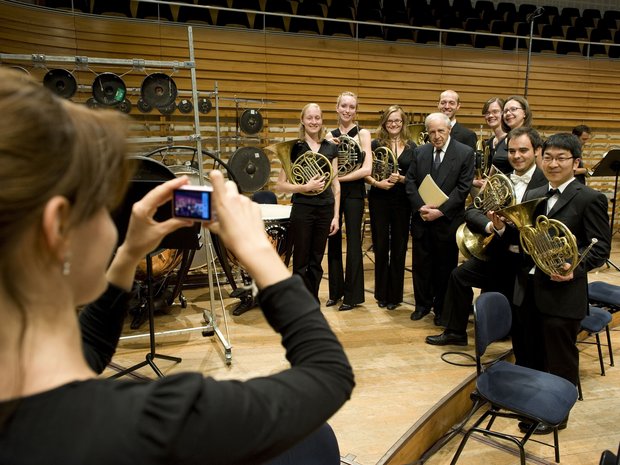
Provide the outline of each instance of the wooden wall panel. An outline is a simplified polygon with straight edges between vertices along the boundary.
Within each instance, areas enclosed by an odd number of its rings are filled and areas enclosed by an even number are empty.
[[[342,90],[352,90],[360,95],[359,121],[365,127],[374,130],[381,110],[391,103],[400,103],[420,122],[426,113],[435,111],[440,91],[451,87],[460,93],[462,106],[458,116],[460,121],[478,132],[484,122],[480,114],[483,103],[489,96],[523,94],[527,61],[526,49],[519,53],[458,47],[445,47],[288,34],[194,25],[193,32],[199,90],[206,95],[217,85],[219,92],[223,159],[241,145],[264,146],[273,141],[293,137],[297,129],[299,111],[306,102],[314,101],[322,106],[327,127],[335,126],[335,98]],[[42,53],[50,55],[80,55],[94,57],[187,61],[189,57],[187,28],[183,24],[72,14],[0,1],[0,51],[7,53]],[[530,65],[528,99],[534,112],[534,124],[544,134],[568,130],[577,124],[589,124],[596,135],[584,154],[587,165],[592,166],[612,147],[620,147],[620,119],[616,116],[620,103],[620,61],[534,53]],[[192,133],[193,117],[176,112],[172,115],[142,114],[134,108],[135,132],[145,135]],[[245,108],[260,108],[266,125],[258,136],[246,137],[237,131],[236,114]],[[119,69],[97,70],[120,72],[133,93],[139,87],[145,73]],[[88,87],[94,73],[81,71],[76,74],[81,85],[75,101],[84,101],[90,96]],[[206,131],[206,142],[214,146],[215,114],[201,115],[201,131]],[[181,94],[187,96],[191,86],[189,70],[181,70],[173,75]],[[609,179],[592,179],[591,185],[610,192]],[[33,70],[33,74],[44,74],[44,70]],[[135,103],[137,95],[128,95]],[[260,103],[246,103],[246,98]]]

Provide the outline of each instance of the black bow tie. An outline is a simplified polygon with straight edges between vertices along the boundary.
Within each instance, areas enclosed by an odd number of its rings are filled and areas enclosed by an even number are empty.
[[[548,198],[552,197],[553,195],[558,194],[559,196],[560,192],[559,189],[555,189],[551,188],[553,189],[549,189],[545,196]]]

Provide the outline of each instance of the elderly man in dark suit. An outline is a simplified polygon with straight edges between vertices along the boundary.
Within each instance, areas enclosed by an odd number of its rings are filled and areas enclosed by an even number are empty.
[[[434,345],[467,345],[467,336],[466,331],[473,298],[473,287],[489,291],[500,291],[511,301],[515,277],[520,261],[518,242],[518,234],[506,234],[506,226],[494,210],[486,211],[482,208],[476,208],[472,205],[465,213],[465,219],[468,229],[486,241],[490,240],[486,249],[486,260],[473,256],[451,272],[445,299],[443,318],[446,328],[442,334],[426,337],[426,343]],[[535,188],[547,185],[547,181],[541,169],[537,168],[536,161],[541,155],[543,141],[537,131],[531,128],[522,127],[513,130],[508,135],[508,160],[514,170],[509,175],[515,194],[514,203],[520,203],[525,193]]]
[[[456,121],[456,114],[460,108],[460,97],[454,90],[445,90],[440,94],[440,98],[438,104],[438,110],[449,118],[452,126],[451,133],[451,137],[475,150],[477,141],[476,134],[471,130],[463,126]]]
[[[573,134],[563,133],[550,136],[544,143],[541,167],[550,184],[528,192],[524,197],[524,201],[547,196],[547,201],[539,203],[534,216],[543,215],[561,222],[574,234],[580,252],[590,245],[593,238],[597,240],[590,251],[571,273],[553,272],[547,275],[531,261],[521,268],[517,281],[513,301],[517,315],[525,331],[513,333],[513,339],[522,339],[522,345],[531,348],[530,352],[517,356],[517,363],[558,375],[577,385],[579,380],[579,355],[576,343],[581,321],[586,315],[588,308],[588,271],[603,265],[609,257],[611,246],[611,234],[609,222],[607,199],[605,195],[578,182],[574,176],[574,170],[579,164],[581,149],[578,139]],[[536,434],[543,434],[551,432],[550,428],[540,427]],[[559,429],[567,427],[565,421]],[[528,425],[520,425],[524,430]]]
[[[474,150],[450,137],[450,119],[442,113],[434,113],[427,116],[425,123],[430,143],[416,147],[413,158],[406,176],[406,191],[412,207],[413,267],[414,293],[416,304],[416,311],[410,316],[414,320],[419,320],[434,309],[436,320],[441,315],[446,287],[451,272],[458,264],[458,250],[455,238],[457,228],[463,222],[465,201],[471,187],[474,173]],[[420,196],[419,188],[427,175],[431,176],[435,183],[448,198],[442,205],[434,205],[427,202]]]

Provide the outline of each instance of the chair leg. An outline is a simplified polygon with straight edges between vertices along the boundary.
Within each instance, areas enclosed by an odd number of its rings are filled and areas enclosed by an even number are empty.
[[[609,353],[610,357],[610,366],[614,366],[613,352],[611,342],[609,325],[607,325],[606,328],[606,332],[608,348]]]
[[[559,463],[560,461],[559,440],[558,435],[558,427],[555,427],[553,431],[554,437],[554,441],[555,459],[556,463]]]
[[[600,366],[601,370],[601,376],[605,376],[605,371],[603,358],[601,345],[599,333],[596,333],[595,336],[596,340],[596,344],[598,353]]]
[[[578,378],[577,389],[578,387],[578,400],[583,401],[583,396],[582,389],[581,385],[580,378]]]

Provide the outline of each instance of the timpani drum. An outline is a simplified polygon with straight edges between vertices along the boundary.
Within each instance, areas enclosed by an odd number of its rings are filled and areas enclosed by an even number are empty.
[[[287,251],[287,232],[290,222],[290,218],[292,205],[266,204],[259,204],[261,210],[261,214],[265,227],[267,233],[272,244],[280,256],[284,257]]]

